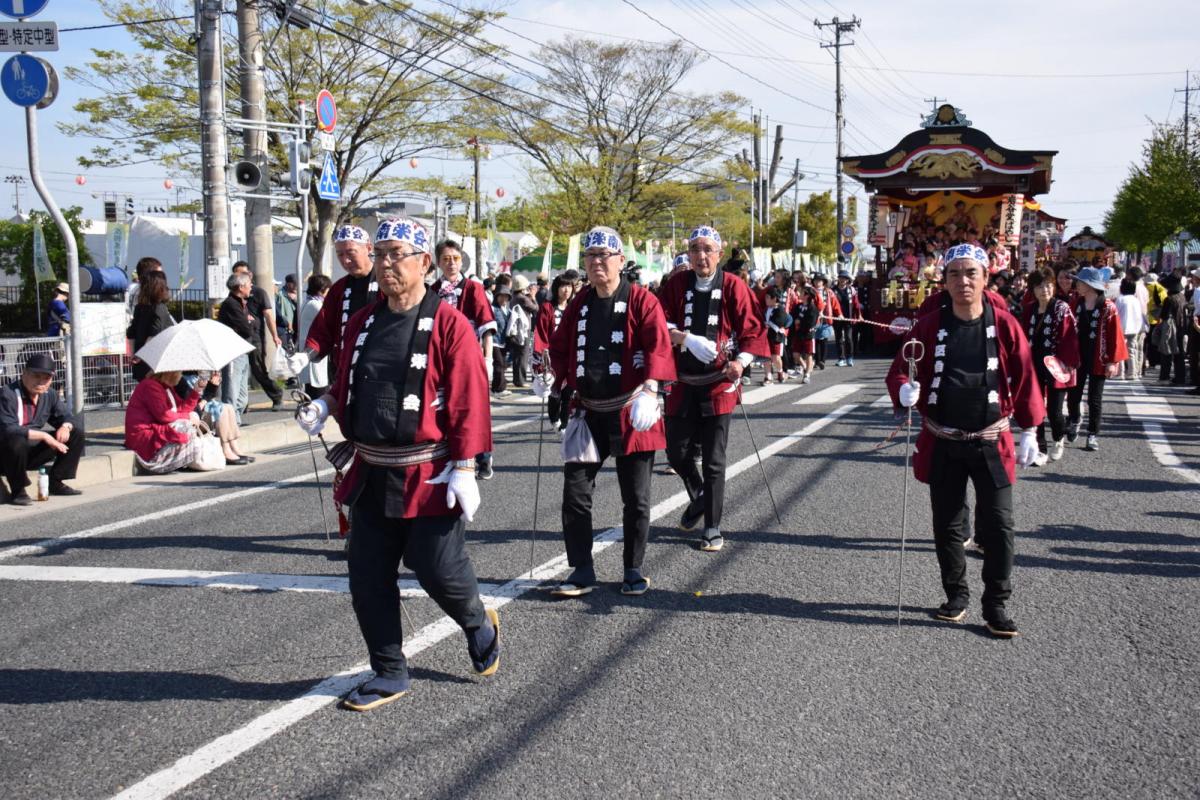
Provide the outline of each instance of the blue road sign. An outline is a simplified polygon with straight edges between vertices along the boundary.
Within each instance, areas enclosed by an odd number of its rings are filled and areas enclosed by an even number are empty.
[[[320,180],[317,187],[318,196],[322,199],[329,200],[339,200],[341,195],[340,185],[337,177],[335,164],[332,153],[326,152]]]
[[[41,12],[48,4],[49,0],[0,0],[0,14],[14,18],[20,19],[34,16]]]
[[[843,241],[840,248],[842,253],[846,255],[851,255],[855,250],[855,244],[851,241]]]
[[[34,106],[45,97],[50,85],[50,76],[44,64],[36,57],[24,54],[17,54],[8,59],[0,72],[0,87],[8,98],[17,105],[25,107]]]

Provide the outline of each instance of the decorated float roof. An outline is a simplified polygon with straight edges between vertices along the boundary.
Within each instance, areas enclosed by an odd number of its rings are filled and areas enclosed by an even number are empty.
[[[945,103],[929,115],[920,129],[907,135],[891,149],[883,153],[843,157],[841,161],[844,173],[862,183],[866,189],[901,201],[921,198],[938,191],[956,191],[974,197],[991,197],[1014,192],[1030,196],[1046,193],[1050,189],[1052,160],[1057,151],[1048,150],[1028,151],[1005,148],[978,129],[954,106]]]

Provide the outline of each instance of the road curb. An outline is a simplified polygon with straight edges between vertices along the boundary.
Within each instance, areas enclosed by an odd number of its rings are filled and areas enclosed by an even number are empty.
[[[128,450],[119,450],[92,456],[85,456],[80,460],[76,478],[69,481],[71,485],[80,488],[99,485],[134,477],[135,458],[133,452]],[[293,444],[306,443],[309,436],[290,418],[241,427],[238,447],[243,453],[253,454]],[[324,434],[326,441],[332,443],[343,438],[336,425],[328,425]],[[36,473],[30,473],[34,488],[36,488]]]

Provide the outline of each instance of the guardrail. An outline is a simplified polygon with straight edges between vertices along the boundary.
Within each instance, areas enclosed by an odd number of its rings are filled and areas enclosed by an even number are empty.
[[[83,356],[84,410],[125,406],[136,383],[133,378],[131,360],[125,355]],[[69,372],[66,368],[67,337],[25,337],[21,338],[0,338],[0,377],[5,385],[20,377],[27,359],[36,354],[43,353],[51,356],[56,366],[53,389],[69,396]]]

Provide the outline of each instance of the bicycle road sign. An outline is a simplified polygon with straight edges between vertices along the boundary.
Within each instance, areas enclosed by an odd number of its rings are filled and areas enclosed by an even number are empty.
[[[18,54],[8,58],[0,72],[0,87],[8,98],[18,106],[27,107],[37,105],[45,96],[50,86],[50,76],[45,64],[36,57],[24,54]]]

